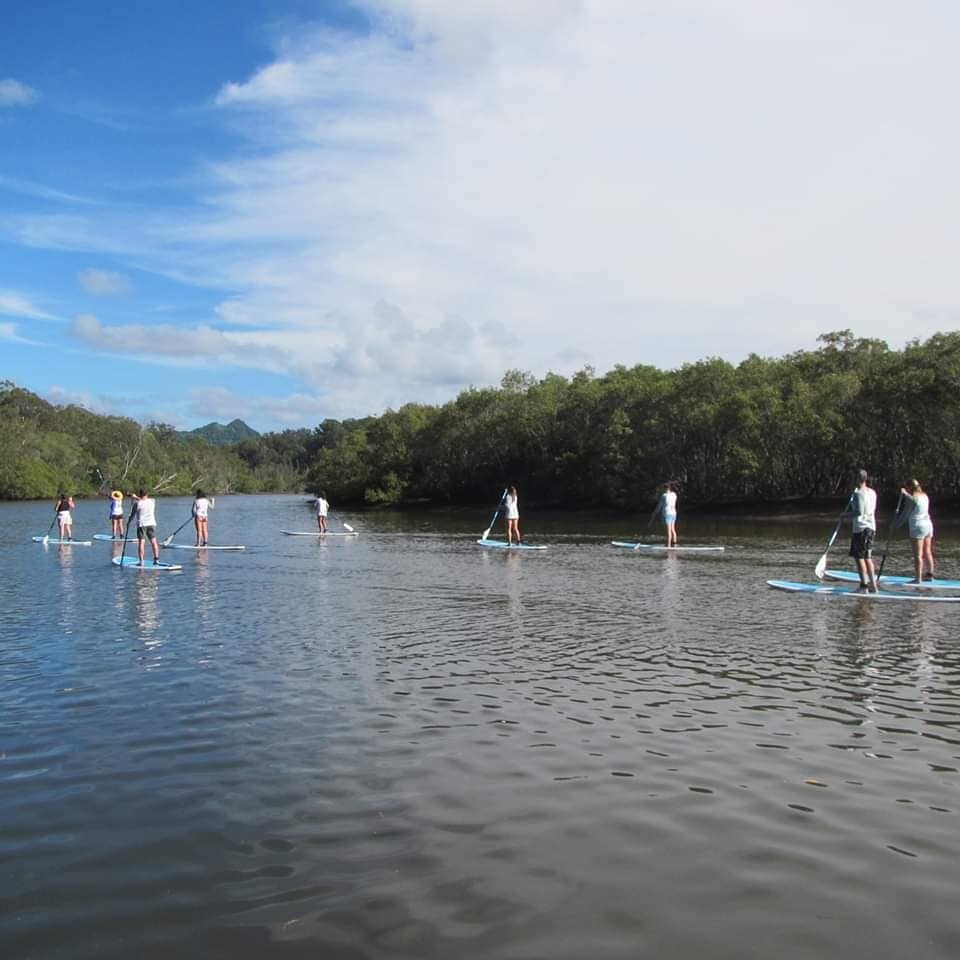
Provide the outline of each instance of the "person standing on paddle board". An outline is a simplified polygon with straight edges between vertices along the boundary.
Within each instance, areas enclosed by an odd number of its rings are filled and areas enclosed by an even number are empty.
[[[508,489],[505,499],[507,526],[507,540],[508,544],[512,543],[515,535],[517,544],[521,543],[521,536],[519,528],[519,516],[518,495],[516,487],[511,485]]]
[[[59,533],[60,540],[72,540],[72,517],[71,510],[75,508],[75,503],[72,497],[62,492],[60,492],[55,507],[56,516]]]
[[[930,580],[934,578],[934,562],[932,548],[932,542],[934,530],[929,511],[929,496],[924,492],[920,483],[916,478],[910,481],[910,489],[902,488],[901,495],[912,504],[907,519],[909,537],[912,545],[915,571],[915,582],[920,582],[925,579]]]
[[[135,513],[137,525],[138,557],[141,566],[144,562],[145,548],[145,542],[148,538],[152,548],[154,563],[158,564],[160,560],[159,553],[159,546],[156,534],[156,509],[155,500],[141,487],[137,495],[131,495],[135,502],[130,519],[131,523]]]
[[[660,513],[666,527],[667,547],[676,547],[678,542],[676,529],[677,511],[677,495],[670,481],[664,483],[664,489],[651,516],[651,522]]]
[[[317,521],[319,533],[324,534],[327,532],[327,517],[329,509],[329,503],[325,498],[323,492],[319,492],[316,499],[315,503],[317,514]]]
[[[196,546],[206,546],[208,542],[208,511],[215,507],[215,498],[207,498],[201,489],[197,489],[192,509],[196,532]]]
[[[858,486],[844,515],[852,517],[852,535],[849,555],[855,559],[860,580],[860,591],[876,593],[878,589],[875,566],[871,555],[876,532],[876,515],[877,493],[869,486],[869,477],[866,470],[861,469],[858,474]]]
[[[118,490],[114,490],[111,494],[109,504],[109,516],[111,523],[111,536],[115,539],[123,539],[124,535],[123,512],[123,493]]]

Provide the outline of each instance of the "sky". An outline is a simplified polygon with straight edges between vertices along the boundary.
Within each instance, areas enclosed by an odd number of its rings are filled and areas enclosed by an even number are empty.
[[[372,414],[413,401],[443,403],[467,387],[496,385],[508,369],[559,374],[643,363],[668,369],[716,355],[732,361],[816,348],[818,334],[847,328],[895,347],[960,327],[960,126],[958,122],[960,5],[953,0],[422,0],[90,0],[34,0],[5,8],[0,47],[0,376],[59,402],[188,428],[239,417],[262,432]]]

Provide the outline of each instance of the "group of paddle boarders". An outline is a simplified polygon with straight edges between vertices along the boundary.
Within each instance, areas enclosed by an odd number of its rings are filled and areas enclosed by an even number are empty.
[[[858,471],[858,485],[851,497],[842,517],[852,519],[852,533],[849,554],[855,561],[859,578],[859,591],[876,593],[878,589],[878,576],[873,557],[873,549],[876,532],[877,492],[870,486],[870,477],[864,468]],[[915,583],[934,579],[934,562],[932,546],[933,532],[929,498],[917,479],[912,479],[908,487],[902,487],[891,531],[906,523],[913,553]],[[910,505],[907,510],[900,509],[904,501]]]

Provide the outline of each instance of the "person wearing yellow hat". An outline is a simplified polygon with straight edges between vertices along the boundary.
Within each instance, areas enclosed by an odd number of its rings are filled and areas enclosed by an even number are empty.
[[[109,515],[111,522],[111,534],[113,538],[122,540],[124,537],[124,520],[123,493],[118,490],[113,490],[110,496],[110,506]]]

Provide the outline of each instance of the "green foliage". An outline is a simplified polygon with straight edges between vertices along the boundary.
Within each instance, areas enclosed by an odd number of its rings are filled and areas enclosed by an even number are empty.
[[[844,493],[856,468],[866,466],[887,489],[916,476],[937,496],[960,496],[960,333],[943,333],[895,352],[880,340],[858,338],[848,330],[823,334],[816,349],[773,359],[752,355],[738,365],[713,357],[666,372],[650,366],[617,367],[601,377],[588,367],[568,378],[551,373],[539,380],[524,371],[508,370],[498,388],[470,388],[442,406],[409,404],[376,417],[341,421],[327,419],[314,428],[250,437],[220,447],[160,423],[144,428],[126,418],[98,416],[78,407],[56,407],[6,381],[0,385],[0,498],[50,497],[61,487],[80,495],[117,486],[187,493],[199,486],[212,493],[320,490],[333,502],[379,504],[420,498],[456,502],[488,501],[510,482],[518,485],[529,499],[568,505],[611,505],[628,508],[648,505],[665,479],[676,481],[686,502],[827,497]]]

